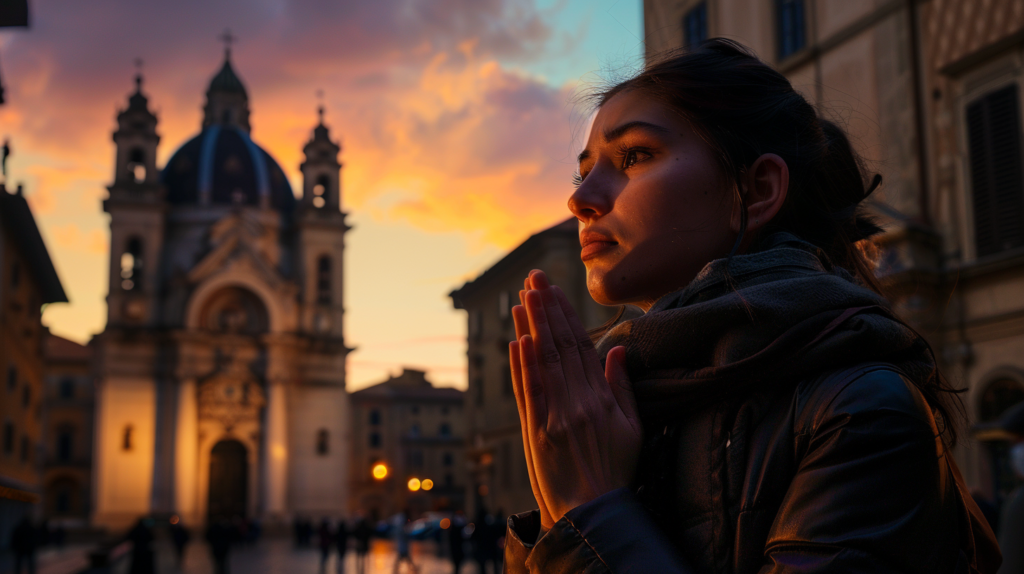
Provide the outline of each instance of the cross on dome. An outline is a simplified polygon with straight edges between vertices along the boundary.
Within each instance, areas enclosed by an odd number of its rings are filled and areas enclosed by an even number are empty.
[[[237,37],[232,34],[229,28],[225,28],[224,33],[219,36],[219,39],[224,42],[225,46],[225,59],[229,59],[231,54],[231,47],[233,43],[237,41]]]

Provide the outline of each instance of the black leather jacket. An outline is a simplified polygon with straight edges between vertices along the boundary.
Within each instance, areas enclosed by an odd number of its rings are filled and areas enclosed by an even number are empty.
[[[932,412],[916,387],[888,365],[864,365],[808,380],[780,385],[697,410],[663,430],[670,453],[668,488],[618,489],[572,510],[540,537],[538,511],[509,517],[505,554],[505,572],[586,573],[822,573],[943,573],[994,572],[1000,560],[991,530],[972,519],[972,503],[937,431]]]

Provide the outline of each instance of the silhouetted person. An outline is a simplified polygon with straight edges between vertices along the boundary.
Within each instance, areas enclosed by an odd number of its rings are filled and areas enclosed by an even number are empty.
[[[398,574],[401,562],[407,562],[414,573],[419,571],[411,559],[410,552],[410,544],[408,528],[408,510],[404,510],[393,518],[393,523],[395,530],[396,552],[396,559],[393,568],[393,573]]]
[[[336,527],[334,540],[338,553],[338,559],[337,572],[340,574],[344,572],[344,562],[348,547],[348,532],[346,523],[343,519],[338,521],[337,527]]]
[[[450,557],[453,565],[453,573],[456,574],[460,573],[462,563],[465,559],[464,544],[465,543],[463,530],[466,524],[461,512],[457,512],[451,519],[451,523],[448,532],[448,540]]]
[[[486,564],[490,563],[495,574],[500,572],[496,563],[497,541],[495,518],[482,507],[477,512],[474,529],[471,537],[474,544],[474,556],[479,568],[479,574],[487,574]]]
[[[154,553],[152,548],[153,536],[152,530],[150,526],[150,519],[143,519],[139,520],[129,532],[127,538],[132,542],[133,546],[131,556],[130,574],[155,574],[155,566]]]
[[[184,552],[186,545],[189,540],[189,535],[179,518],[179,521],[170,525],[170,531],[176,554],[177,566],[179,570],[182,569]]]
[[[321,523],[318,531],[319,543],[321,554],[321,561],[320,565],[321,571],[324,571],[333,543],[333,534],[331,530],[330,522],[325,517]]]
[[[215,570],[217,574],[227,574],[228,570],[228,557],[232,536],[231,528],[226,522],[219,520],[212,523],[208,528],[206,537],[211,549],[215,565]]]
[[[29,519],[26,515],[18,524],[12,532],[10,544],[15,557],[15,574],[21,574],[23,565],[29,574],[35,574],[36,570],[35,565],[35,556],[38,539],[36,530]]]
[[[356,566],[357,574],[365,574],[365,569],[366,559],[369,549],[372,532],[369,522],[366,517],[360,517],[354,529],[353,534],[356,541]]]

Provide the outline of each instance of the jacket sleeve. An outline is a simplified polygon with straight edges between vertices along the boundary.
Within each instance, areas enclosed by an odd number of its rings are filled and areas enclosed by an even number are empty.
[[[570,511],[546,533],[540,533],[539,511],[534,511],[509,517],[505,551],[505,572],[512,574],[530,573],[563,574],[583,572],[587,574],[622,573],[658,573],[687,574],[693,571],[684,564],[662,532],[631,491],[622,488],[610,492]]]
[[[801,457],[795,477],[785,495],[767,540],[762,574],[959,572],[967,566],[958,548],[955,486],[943,457],[947,456],[930,410],[917,390],[893,371],[881,370],[861,376],[827,397],[812,398],[810,407],[802,410],[809,419],[797,433],[797,455]]]

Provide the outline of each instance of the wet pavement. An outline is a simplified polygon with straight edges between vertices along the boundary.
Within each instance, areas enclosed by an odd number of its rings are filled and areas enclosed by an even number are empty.
[[[351,551],[346,554],[343,568],[339,568],[337,552],[332,551],[326,564],[321,569],[321,558],[319,548],[295,548],[290,539],[262,539],[257,544],[233,546],[228,561],[228,573],[233,574],[358,574],[390,574],[394,572],[395,555],[393,542],[384,540],[374,540],[363,573],[356,570],[356,554]],[[168,541],[160,541],[155,544],[158,558],[157,574],[215,574],[213,562],[208,546],[203,542],[192,542],[187,546],[183,563],[179,570],[172,547]],[[416,571],[403,562],[399,573],[440,574],[449,574],[453,572],[453,566],[448,558],[438,556],[437,545],[430,542],[415,542],[411,543],[411,554]],[[463,563],[461,574],[479,574],[477,565],[468,560]]]

